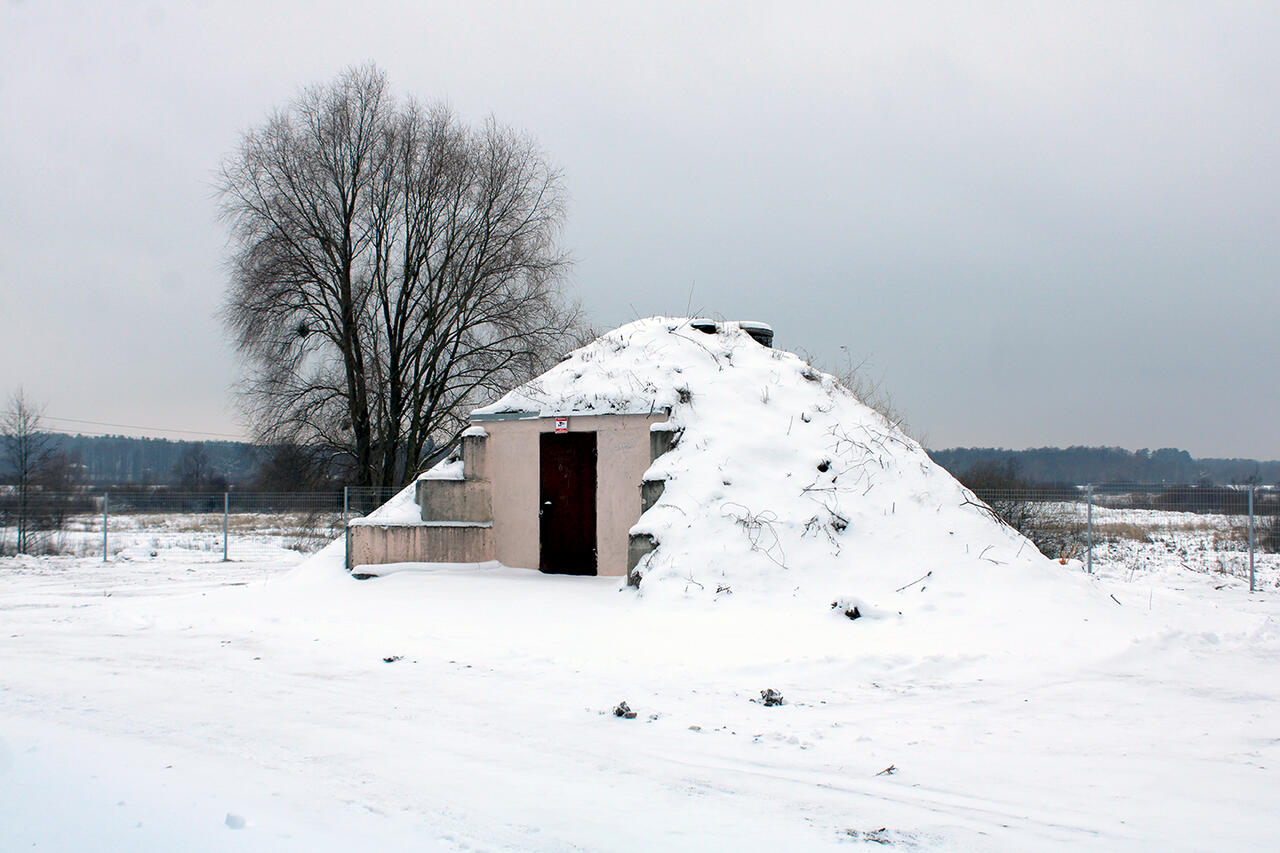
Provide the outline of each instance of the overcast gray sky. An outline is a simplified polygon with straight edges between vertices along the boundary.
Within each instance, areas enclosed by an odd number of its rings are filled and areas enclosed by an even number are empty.
[[[0,0],[0,393],[23,384],[53,417],[240,435],[231,396],[238,368],[215,316],[224,288],[225,231],[216,219],[211,173],[242,134],[307,83],[327,81],[346,66],[372,60],[387,70],[396,92],[445,101],[470,120],[490,114],[535,136],[565,173],[572,201],[565,243],[577,260],[571,283],[600,328],[643,315],[696,312],[772,322],[779,347],[806,350],[831,366],[846,349],[882,380],[928,445],[1185,447],[1194,454],[1280,458],[1280,156],[1280,13],[1274,3],[585,3],[75,2]],[[56,427],[104,432],[137,431],[51,420]]]

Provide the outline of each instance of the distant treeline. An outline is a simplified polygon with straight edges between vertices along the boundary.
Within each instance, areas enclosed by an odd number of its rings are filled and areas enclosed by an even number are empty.
[[[1131,451],[1122,448],[1073,446],[1066,448],[1049,447],[1024,450],[1010,450],[998,448],[954,448],[928,451],[932,458],[957,477],[979,466],[1005,466],[1012,460],[1021,479],[1033,483],[1104,484],[1108,483],[1185,484],[1200,483],[1235,484],[1253,481],[1265,484],[1280,484],[1280,462],[1233,458],[1194,458],[1185,451],[1173,448]]]
[[[353,480],[332,456],[299,445],[262,445],[233,441],[196,441],[116,436],[92,436],[45,433],[41,451],[50,457],[39,466],[43,471],[36,479],[41,488],[53,492],[65,491],[138,488],[201,493],[231,490],[286,493],[340,490]],[[0,485],[16,483],[16,473],[0,459]]]
[[[183,463],[202,450],[210,478],[215,476],[230,484],[246,483],[253,479],[261,463],[262,454],[252,444],[230,441],[175,441],[162,439],[115,436],[57,435],[53,436],[52,449],[67,456],[79,469],[81,482],[88,485],[112,485],[135,484],[175,485],[186,475]]]
[[[75,467],[77,483],[90,486],[161,485],[220,489],[224,487],[303,491],[340,485],[343,478],[298,447],[263,447],[236,441],[174,441],[165,439],[57,434],[53,436],[55,449]],[[1183,484],[1201,483],[1232,484],[1248,482],[1252,477],[1262,484],[1280,484],[1280,461],[1192,457],[1185,451],[1172,448],[1133,451],[1104,447],[1049,447],[1024,450],[993,448],[954,448],[928,451],[936,462],[958,477],[978,466],[1007,467],[1011,460],[1021,480],[1031,483],[1054,484],[1158,483]]]

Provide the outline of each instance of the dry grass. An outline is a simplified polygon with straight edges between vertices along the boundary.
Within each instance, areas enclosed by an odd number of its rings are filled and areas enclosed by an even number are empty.
[[[312,533],[319,530],[341,530],[341,513],[318,512],[274,513],[231,513],[226,520],[229,532],[243,534],[298,535]],[[223,514],[219,513],[132,513],[125,515],[113,515],[110,520],[112,528],[161,530],[176,533],[222,533],[224,519]],[[86,519],[85,530],[101,529],[101,518]]]
[[[1243,519],[1228,519],[1187,514],[1181,514],[1175,518],[1165,515],[1144,519],[1132,517],[1114,520],[1094,520],[1095,537],[1100,541],[1130,541],[1143,542],[1161,539],[1178,539],[1197,538],[1208,542],[1214,547],[1248,545],[1247,522]]]
[[[1152,526],[1131,522],[1106,522],[1094,524],[1095,534],[1098,539],[1104,541],[1149,541],[1152,536]]]

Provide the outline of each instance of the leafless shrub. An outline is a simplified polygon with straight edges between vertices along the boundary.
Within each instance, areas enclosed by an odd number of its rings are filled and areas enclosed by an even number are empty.
[[[786,568],[785,562],[786,556],[773,524],[778,521],[777,514],[768,509],[755,514],[746,506],[733,502],[726,502],[722,508],[724,515],[733,519],[745,529],[751,550],[762,553],[781,568]]]
[[[909,434],[910,428],[905,415],[896,405],[882,378],[876,378],[871,375],[868,358],[855,362],[846,346],[840,346],[842,360],[829,371],[833,379],[861,402],[879,414],[887,425]],[[810,367],[804,374],[805,379],[817,381],[821,374]],[[813,357],[806,356],[806,361],[814,361]]]
[[[959,477],[961,483],[970,489],[979,502],[978,506],[1031,541],[1041,553],[1050,558],[1076,558],[1085,552],[1088,542],[1086,522],[1063,500],[1074,497],[1075,487],[1063,486],[1036,487],[1019,477],[1017,461],[1010,459],[1005,464],[981,463],[972,467]]]
[[[1259,540],[1263,549],[1272,553],[1280,553],[1280,513],[1273,516],[1261,526],[1262,534]]]

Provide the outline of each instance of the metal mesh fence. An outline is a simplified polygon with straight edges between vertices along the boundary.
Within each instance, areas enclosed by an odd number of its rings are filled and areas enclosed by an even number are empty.
[[[1075,486],[973,489],[977,504],[1030,539],[1047,556],[1064,560],[1081,559],[1092,570],[1096,562],[1115,564],[1134,570],[1160,563],[1175,563],[1193,571],[1217,572],[1254,581],[1260,557],[1280,553],[1280,487],[1241,485],[1184,485],[1115,483],[1093,486]],[[1267,556],[1267,565],[1277,561]]]
[[[309,554],[343,535],[344,521],[367,514],[398,492],[395,488],[350,488],[323,492],[188,492],[141,488],[104,491],[49,492],[37,489],[0,491],[0,554],[65,555],[110,557],[125,548],[149,543],[157,547],[163,544],[222,553],[225,559],[234,559],[236,543],[253,539]]]
[[[972,489],[971,503],[1028,537],[1048,557],[1064,560],[1080,559],[1092,570],[1095,563],[1137,570],[1158,564],[1178,563],[1188,569],[1252,578],[1260,561],[1270,571],[1280,572],[1280,486],[1111,484],[1093,486],[1044,486]],[[349,488],[320,492],[184,492],[142,487],[96,491],[50,492],[0,487],[0,553],[99,555],[106,559],[137,542],[203,549],[233,560],[245,542],[265,542],[309,554],[342,536],[347,521],[370,513],[400,490],[392,488]]]

